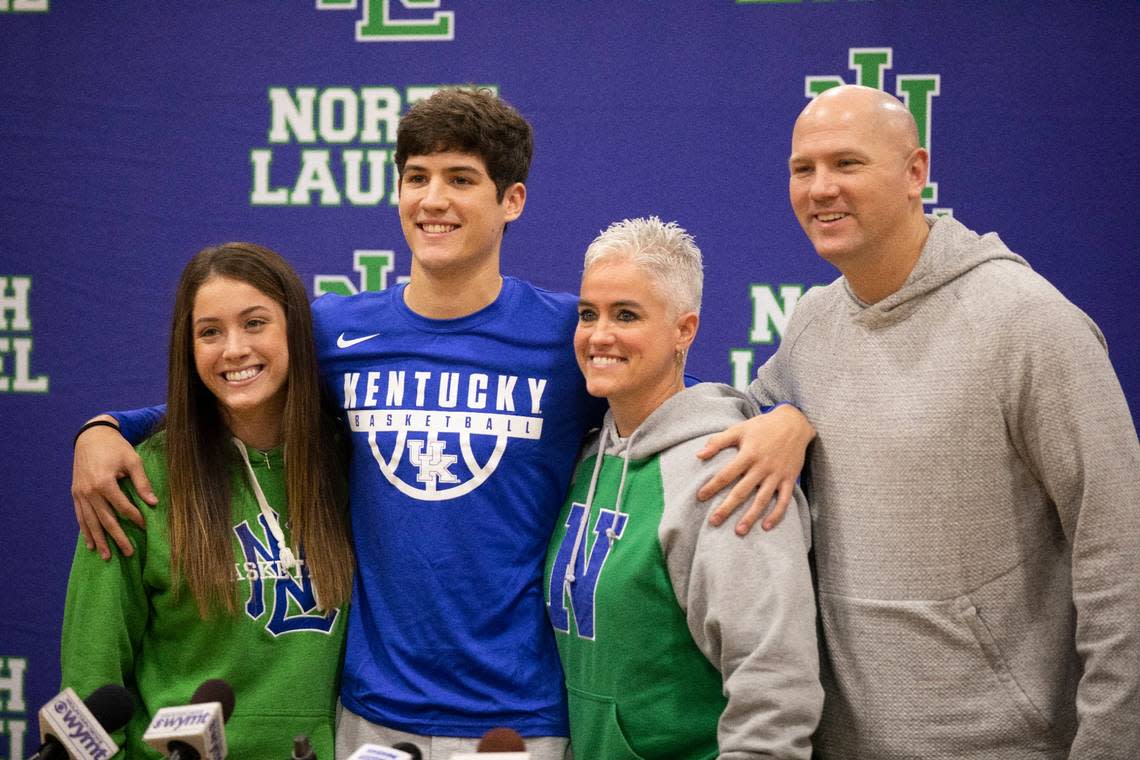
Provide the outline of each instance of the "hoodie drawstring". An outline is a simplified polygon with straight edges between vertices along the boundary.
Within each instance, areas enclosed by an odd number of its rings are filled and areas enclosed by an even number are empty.
[[[609,425],[604,424],[600,432],[595,464],[588,490],[584,513],[578,526],[569,562],[564,575],[563,584],[565,590],[569,591],[569,587],[576,579],[574,571],[580,552],[584,552],[585,536],[593,502],[609,439]],[[635,430],[627,441],[623,454],[623,465],[614,508],[615,514],[613,522],[604,532],[611,547],[618,536],[614,528],[622,515],[621,506],[629,465],[633,439],[637,431]]]
[[[283,533],[276,516],[270,508],[253,470],[244,444],[235,437],[233,441],[241,456],[246,468],[249,480],[261,513],[272,535],[276,541],[279,551],[279,560],[287,573],[300,565],[285,541]],[[268,465],[268,454],[266,458]]]

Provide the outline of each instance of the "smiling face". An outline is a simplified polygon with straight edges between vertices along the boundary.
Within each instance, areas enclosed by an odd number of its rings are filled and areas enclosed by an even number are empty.
[[[501,200],[481,158],[472,154],[446,151],[432,154],[410,156],[404,166],[400,182],[399,210],[403,231],[413,255],[412,274],[414,280],[418,269],[439,276],[460,275],[473,278],[499,275],[499,251],[505,224],[520,217],[525,201],[525,186],[519,182],[507,187]]]
[[[579,305],[579,319],[574,338],[575,353],[590,395],[608,398],[620,435],[627,436],[666,399],[683,388],[683,362],[678,360],[695,337],[698,318],[693,312],[678,315],[661,293],[649,271],[627,259],[607,259],[589,268],[583,276]]]
[[[803,111],[794,128],[789,166],[789,194],[794,213],[818,254],[846,273],[845,268],[863,265],[878,257],[896,255],[894,249],[913,239],[915,220],[922,220],[921,191],[926,179],[927,153],[918,147],[912,119],[898,100],[871,88],[844,87],[822,94]]]
[[[215,397],[233,434],[250,444],[254,440],[276,442],[285,403],[289,357],[286,328],[286,316],[281,305],[245,281],[215,275],[206,280],[198,289],[193,302],[192,318],[193,352],[196,371],[207,388]]]

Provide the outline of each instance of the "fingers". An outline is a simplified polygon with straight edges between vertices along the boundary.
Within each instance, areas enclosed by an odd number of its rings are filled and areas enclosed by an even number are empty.
[[[750,532],[754,524],[768,511],[772,501],[772,496],[775,486],[774,478],[767,478],[756,491],[751,503],[734,528],[735,533],[740,536],[745,536]]]
[[[140,528],[145,529],[145,519],[138,509],[117,485],[111,492],[103,494],[108,504],[106,508],[108,513],[114,516],[111,510],[128,519]]]
[[[729,492],[725,498],[710,514],[710,525],[719,526],[748,499],[752,497],[749,506],[734,527],[734,532],[741,537],[747,535],[762,517],[761,528],[765,531],[770,531],[782,522],[794,494],[795,480],[781,481],[771,476],[757,486],[755,477],[746,473]]]
[[[128,539],[111,504],[97,492],[87,499],[86,524],[99,555],[105,559],[111,558],[111,548],[107,543],[108,535],[123,554],[128,557],[135,553],[135,548]],[[122,493],[116,485],[115,492],[125,499]]]
[[[697,491],[697,498],[702,501],[708,500],[735,482],[737,484],[721,504],[716,507],[711,516],[714,525],[719,525],[743,500],[754,486],[758,479],[743,483],[740,477],[749,471],[749,461],[738,454],[722,468]],[[742,482],[745,488],[740,488]]]
[[[101,532],[109,536],[118,547],[124,556],[131,556],[134,552],[134,548],[125,533],[111,505],[105,501],[92,507],[101,528]],[[111,557],[104,538],[104,548],[107,553],[101,555],[105,560]]]
[[[98,510],[92,506],[89,500],[84,497],[75,499],[76,511],[76,517],[88,549],[94,549],[104,561],[110,559],[110,554],[103,526],[98,517]]]
[[[785,481],[779,485],[775,501],[771,506],[766,517],[762,523],[762,530],[769,531],[776,527],[783,519],[794,494],[795,488],[795,482],[794,481]]]
[[[729,480],[727,475],[724,484],[719,486],[722,490],[735,481],[732,488],[709,516],[709,523],[716,525],[721,524],[753,494],[760,479],[753,473],[749,472],[741,465],[739,474],[733,474]],[[707,485],[714,485],[716,480],[730,471],[736,460],[727,465],[709,481]],[[714,495],[719,491],[709,491]]]
[[[157,501],[144,472],[138,455],[118,431],[106,426],[97,426],[84,431],[76,440],[73,456],[72,495],[77,518],[86,545],[96,550],[103,559],[110,559],[110,550],[107,539],[108,535],[126,556],[132,555],[134,550],[115,514],[122,514],[140,527],[145,525],[143,516],[119,487],[118,480],[120,476],[128,475],[146,502],[153,504]]]
[[[87,548],[94,549],[104,561],[110,559],[111,554],[107,538],[108,534],[125,556],[131,556],[134,550],[115,513],[121,514],[140,527],[145,527],[145,522],[141,513],[121,490],[116,481],[112,480],[84,492],[73,488],[73,501],[76,517]]]
[[[140,496],[147,503],[152,506],[157,505],[158,500],[145,473],[141,458],[132,450],[132,456],[128,461],[125,467],[126,473]],[[112,498],[116,509],[120,514],[130,519],[141,528],[145,526],[142,516],[118,488],[116,483],[115,491],[117,495],[122,497],[121,500]],[[124,506],[120,506],[120,500]]]
[[[93,538],[84,518],[84,510],[77,498],[73,494],[73,504],[77,523],[79,526],[82,538],[86,549],[90,551],[96,547]]]
[[[707,460],[722,450],[726,448],[737,446],[739,438],[737,431],[738,425],[734,425],[719,433],[714,435],[707,441],[705,446],[697,453],[697,457],[702,460]],[[702,500],[708,498],[707,496],[699,496]],[[713,491],[708,495],[710,496],[717,491]]]

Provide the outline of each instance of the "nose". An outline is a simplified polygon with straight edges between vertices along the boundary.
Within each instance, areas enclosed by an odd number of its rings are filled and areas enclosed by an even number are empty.
[[[238,330],[230,330],[226,336],[223,352],[223,358],[228,361],[240,360],[249,354],[249,346],[246,337],[242,331]]]
[[[813,176],[809,190],[812,200],[823,200],[833,198],[838,195],[838,186],[831,172],[826,169],[818,169]]]
[[[424,189],[424,195],[421,201],[421,206],[427,209],[436,210],[445,210],[449,204],[449,198],[446,191],[447,189],[446,183],[440,178],[434,178],[429,181]]]
[[[600,316],[594,323],[589,338],[590,345],[597,348],[611,345],[613,341],[613,323],[608,317]]]

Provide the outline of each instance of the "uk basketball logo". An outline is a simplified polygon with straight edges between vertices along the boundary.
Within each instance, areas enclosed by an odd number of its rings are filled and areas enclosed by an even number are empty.
[[[344,373],[344,405],[350,430],[365,437],[369,451],[386,480],[403,494],[421,501],[443,501],[462,497],[476,490],[494,474],[513,440],[540,440],[543,426],[541,402],[548,380],[541,378],[454,372],[393,370],[386,372]]]

